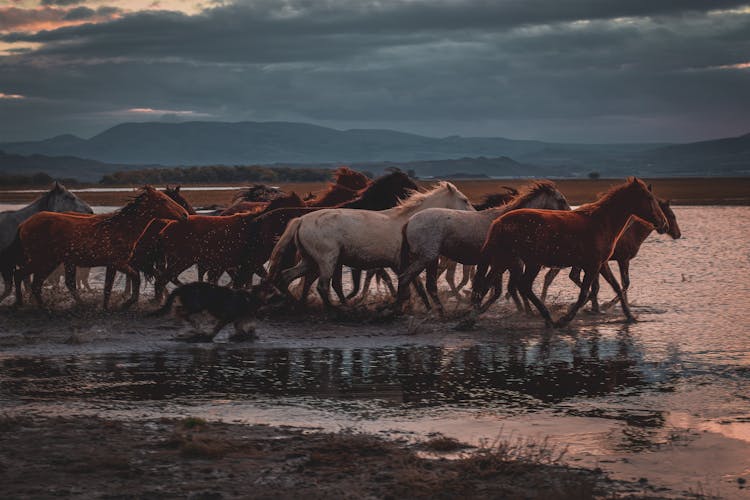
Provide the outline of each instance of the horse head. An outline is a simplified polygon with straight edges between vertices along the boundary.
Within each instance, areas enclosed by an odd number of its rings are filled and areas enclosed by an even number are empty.
[[[136,211],[151,218],[157,218],[175,220],[186,220],[189,215],[186,209],[167,195],[147,185],[143,187],[140,194],[132,201],[121,210],[121,212]]]
[[[514,208],[528,208],[558,210],[572,210],[565,196],[557,188],[553,182],[546,180],[540,180],[534,182],[528,187],[519,192],[510,203],[514,203]]]
[[[166,185],[163,191],[164,193],[181,206],[191,215],[197,214],[192,206],[180,193],[181,187],[180,185],[173,187]]]
[[[679,239],[681,236],[681,231],[677,222],[676,217],[671,207],[671,200],[661,200],[661,198],[658,202],[660,207],[667,219],[669,227],[666,233],[674,239]]]
[[[92,208],[85,202],[69,191],[59,182],[55,181],[52,188],[43,197],[44,210],[56,212],[73,212],[93,214]]]
[[[628,178],[628,182],[624,190],[628,195],[627,199],[632,209],[634,215],[652,225],[660,235],[667,232],[669,228],[669,223],[656,198],[653,194],[651,185],[647,185],[641,180],[636,177]]]

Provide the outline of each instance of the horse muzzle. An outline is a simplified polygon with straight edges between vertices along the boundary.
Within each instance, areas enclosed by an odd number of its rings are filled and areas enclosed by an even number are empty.
[[[659,225],[655,225],[655,228],[658,234],[664,234],[668,232],[669,226],[668,222],[665,221],[664,223]]]

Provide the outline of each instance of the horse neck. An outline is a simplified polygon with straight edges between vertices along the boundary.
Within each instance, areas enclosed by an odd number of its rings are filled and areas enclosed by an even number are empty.
[[[14,217],[19,223],[24,220],[41,211],[44,210],[43,206],[43,198],[39,198],[27,206],[14,212]]]
[[[129,232],[129,234],[139,234],[144,230],[146,226],[152,219],[157,218],[153,212],[146,207],[138,207],[134,210],[129,210],[126,212],[117,212],[107,218],[107,223]]]
[[[622,237],[628,237],[630,241],[640,246],[640,245],[651,233],[654,229],[648,224],[643,222],[639,219],[633,218]]]
[[[419,202],[413,205],[405,206],[397,206],[387,210],[382,211],[382,213],[386,214],[397,220],[406,220],[419,211],[429,208],[435,208],[440,207],[440,204],[434,201],[434,196],[428,196],[424,198]]]
[[[628,203],[622,199],[621,195],[616,194],[609,199],[603,202],[591,212],[591,216],[596,220],[603,233],[613,238],[619,238],[627,227],[627,223],[633,216],[633,212]]]

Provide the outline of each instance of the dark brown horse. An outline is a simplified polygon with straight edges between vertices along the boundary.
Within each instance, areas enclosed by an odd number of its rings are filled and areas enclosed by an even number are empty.
[[[634,218],[618,240],[614,250],[609,260],[617,262],[620,270],[622,294],[626,296],[630,285],[629,268],[630,261],[636,257],[642,244],[653,231],[652,226]],[[659,199],[658,203],[668,221],[669,227],[666,233],[674,239],[679,239],[682,235],[675,215],[670,205],[670,200],[663,200]],[[560,268],[553,268],[546,274],[540,300],[544,303],[550,285],[559,272]],[[598,303],[599,279],[593,282],[590,298],[592,305],[592,310],[596,312],[599,310]],[[572,267],[570,277],[577,285],[581,287],[580,274],[580,269]],[[616,297],[611,303],[615,303],[620,298]]]
[[[326,191],[312,200],[307,201],[307,205],[311,207],[333,207],[357,198],[362,190],[369,186],[371,181],[368,177],[363,174],[346,167],[340,167],[333,173],[334,183],[330,183]]]
[[[476,314],[481,308],[481,301],[491,283],[494,288],[493,296],[488,305],[500,295],[502,273],[509,269],[513,281],[521,293],[535,305],[548,325],[562,326],[570,322],[588,298],[590,287],[600,272],[620,298],[624,313],[629,321],[634,320],[619,285],[606,264],[614,249],[616,243],[632,217],[637,217],[663,233],[668,229],[668,222],[650,188],[638,178],[630,178],[626,183],[612,189],[594,203],[582,206],[573,211],[561,211],[526,209],[512,211],[495,220],[491,226],[481,252],[481,260],[474,282],[472,297]],[[555,267],[579,267],[585,272],[578,300],[563,317],[554,323],[546,307],[533,292],[532,284],[542,266]]]
[[[138,196],[119,211],[111,214],[87,216],[42,212],[30,218],[21,225],[14,243],[17,268],[15,277],[16,287],[16,304],[22,304],[21,283],[26,276],[33,275],[31,290],[39,305],[43,306],[41,291],[44,280],[59,264],[64,263],[66,284],[77,303],[81,301],[76,289],[75,274],[76,267],[107,266],[104,294],[104,308],[108,308],[115,272],[120,271],[132,278],[134,284],[131,298],[122,305],[127,308],[138,300],[140,274],[128,264],[137,238],[152,219],[157,218],[180,220],[188,217],[187,211],[167,196],[147,185]]]
[[[506,186],[500,186],[506,191],[501,193],[491,193],[484,196],[481,203],[473,204],[476,211],[480,211],[500,206],[505,204],[519,194],[518,190],[512,187]]]

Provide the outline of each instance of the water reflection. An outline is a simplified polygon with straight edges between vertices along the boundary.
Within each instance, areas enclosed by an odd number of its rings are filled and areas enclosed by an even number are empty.
[[[506,342],[460,346],[394,346],[370,348],[197,348],[180,352],[135,353],[60,357],[20,357],[4,360],[0,368],[1,394],[2,398],[37,397],[85,399],[89,398],[137,401],[195,398],[249,399],[308,396],[329,399],[371,399],[385,405],[420,407],[443,405],[494,406],[530,408],[544,407],[576,397],[586,398],[617,392],[631,392],[656,381],[628,332],[624,329],[614,336],[601,334],[594,329],[571,338],[545,333],[536,338],[512,339]]]

